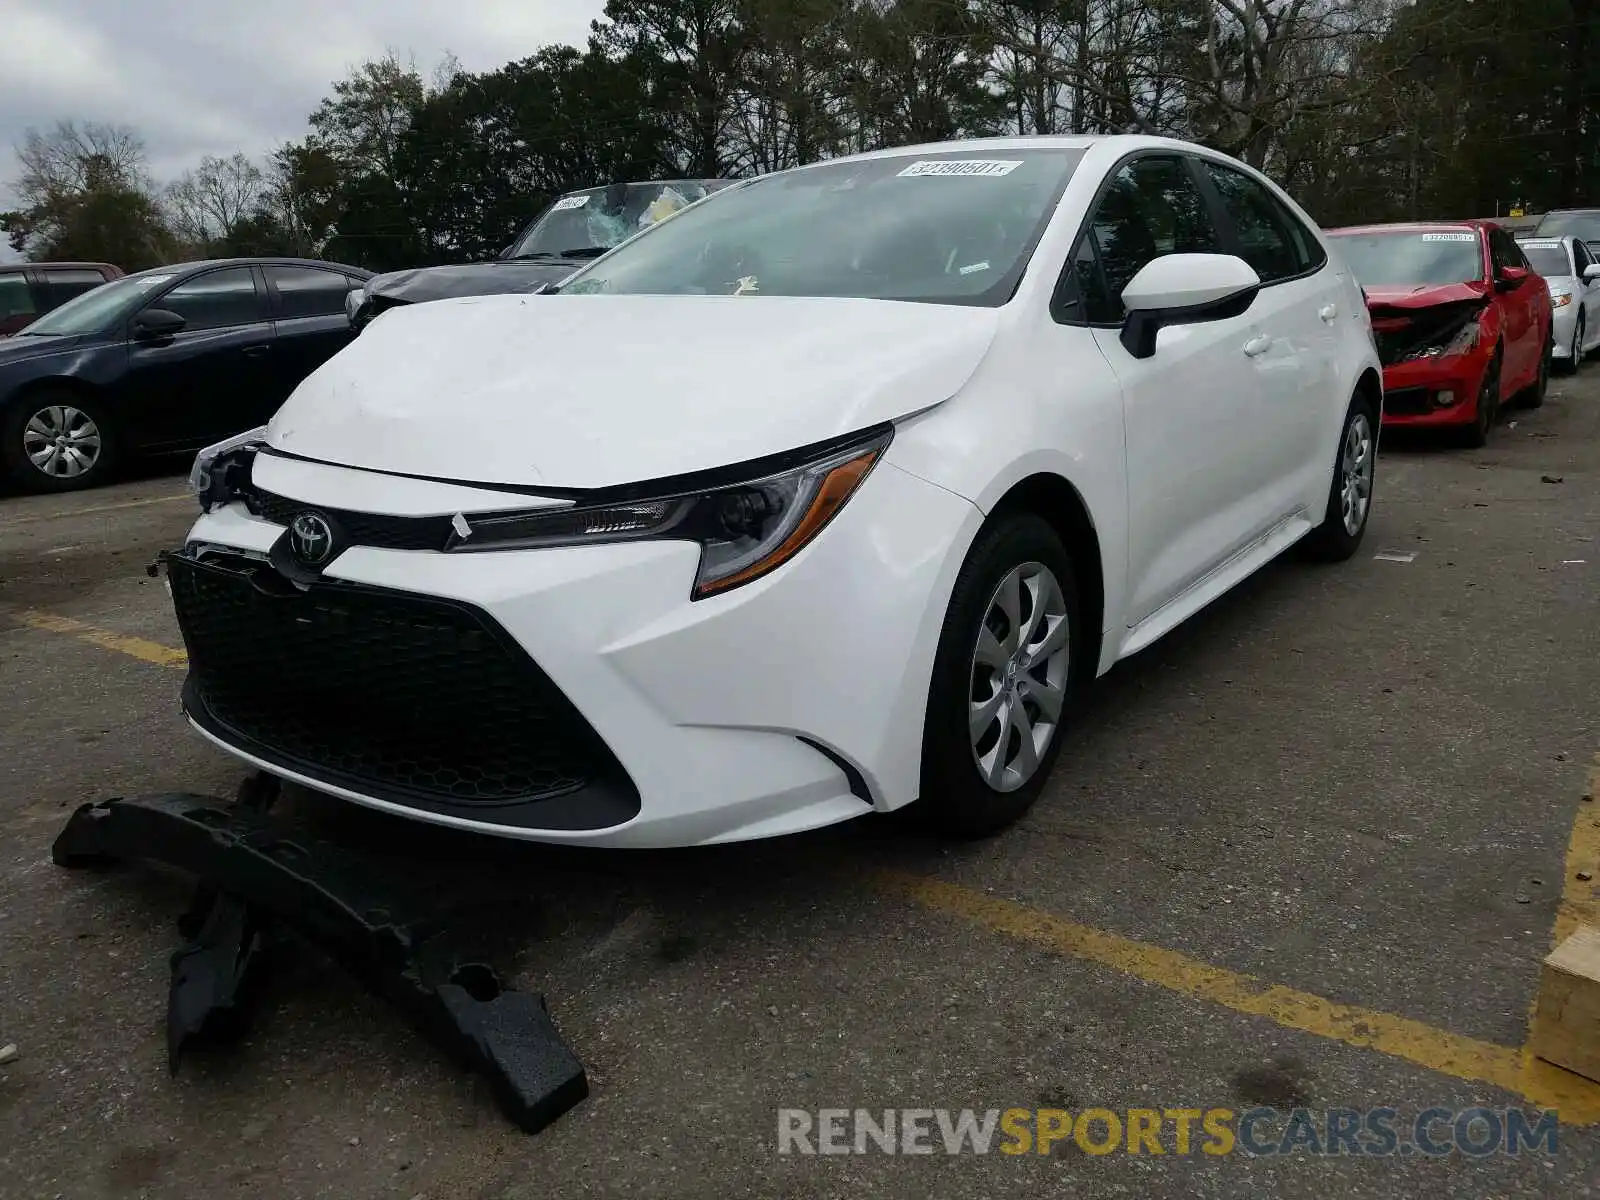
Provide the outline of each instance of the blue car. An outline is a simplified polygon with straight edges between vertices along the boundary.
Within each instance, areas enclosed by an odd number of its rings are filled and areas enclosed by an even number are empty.
[[[126,458],[191,450],[266,422],[299,383],[354,337],[346,312],[346,295],[368,283],[372,272],[341,264],[301,259],[259,258],[193,262],[134,273],[79,295],[0,343],[0,473],[11,486],[28,491],[69,491],[98,485]]]

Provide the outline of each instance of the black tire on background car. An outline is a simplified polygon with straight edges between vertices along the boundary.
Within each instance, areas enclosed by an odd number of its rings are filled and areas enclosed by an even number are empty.
[[[115,464],[117,449],[115,432],[101,404],[68,387],[36,390],[9,404],[0,417],[0,468],[14,485],[31,492],[64,492],[96,486],[106,480]]]
[[[998,831],[1018,820],[1037,799],[1059,754],[1077,685],[1085,673],[1076,579],[1071,558],[1051,524],[1033,513],[998,514],[980,534],[957,577],[936,653],[925,723],[920,798],[912,811],[938,832],[957,837],[981,837]]]
[[[1354,555],[1362,540],[1370,517],[1374,490],[1378,431],[1378,414],[1371,396],[1364,389],[1355,392],[1341,427],[1325,519],[1303,541],[1304,550],[1313,559],[1326,562],[1345,561]]]
[[[1566,374],[1576,374],[1580,368],[1584,359],[1583,345],[1585,333],[1584,313],[1580,307],[1575,326],[1573,340],[1570,348],[1569,357],[1563,364],[1562,371]]]
[[[1490,432],[1499,414],[1500,371],[1502,358],[1501,349],[1497,346],[1480,384],[1474,422],[1464,430],[1464,440],[1470,448],[1481,448],[1487,444]]]

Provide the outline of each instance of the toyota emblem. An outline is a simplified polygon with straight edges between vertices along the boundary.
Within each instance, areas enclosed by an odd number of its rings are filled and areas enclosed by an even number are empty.
[[[295,557],[307,566],[320,566],[330,559],[334,545],[333,531],[327,520],[316,513],[304,512],[294,516],[289,528],[290,549]]]

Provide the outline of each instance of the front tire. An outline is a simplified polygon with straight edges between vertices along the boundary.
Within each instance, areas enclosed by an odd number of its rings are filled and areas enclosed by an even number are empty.
[[[1544,344],[1535,380],[1524,392],[1520,399],[1520,406],[1527,409],[1537,409],[1543,405],[1547,392],[1551,365],[1553,358],[1553,333],[1547,337]]]
[[[68,389],[54,388],[35,392],[10,405],[0,418],[0,467],[14,484],[29,492],[67,492],[97,486],[108,478],[115,463],[117,446],[110,422],[100,404]]]
[[[1569,357],[1561,367],[1564,374],[1577,374],[1584,358],[1583,346],[1585,338],[1585,328],[1584,315],[1580,309],[1577,319],[1570,349]]]
[[[936,653],[925,723],[920,797],[914,811],[936,831],[960,838],[993,834],[1017,821],[1038,798],[1061,749],[1063,730],[1081,673],[1078,593],[1072,560],[1052,526],[1034,513],[1017,513],[997,518],[977,539],[957,579]]]
[[[1490,432],[1498,416],[1500,397],[1500,381],[1501,351],[1497,347],[1484,374],[1477,399],[1474,421],[1465,431],[1465,441],[1469,448],[1482,448],[1487,444]]]
[[[1375,480],[1378,418],[1371,397],[1364,391],[1358,391],[1353,397],[1342,426],[1326,512],[1323,522],[1305,539],[1306,550],[1313,559],[1326,562],[1346,561],[1355,554],[1363,538],[1370,517]]]

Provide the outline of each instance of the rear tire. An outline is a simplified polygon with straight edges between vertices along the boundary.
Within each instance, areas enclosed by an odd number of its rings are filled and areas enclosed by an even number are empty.
[[[1366,391],[1356,391],[1341,427],[1326,512],[1323,522],[1305,538],[1303,545],[1308,557],[1321,562],[1341,562],[1353,557],[1362,542],[1370,517],[1375,486],[1378,416],[1374,403]]]
[[[1084,672],[1080,651],[1086,644],[1079,625],[1079,603],[1072,561],[1052,525],[1033,513],[999,516],[977,539],[956,581],[936,653],[925,722],[920,797],[912,811],[928,826],[945,835],[964,838],[988,836],[1016,822],[1038,798],[1060,752],[1077,685]]]
[[[10,404],[0,416],[0,468],[9,480],[24,491],[40,493],[70,492],[97,486],[109,478],[116,462],[118,449],[115,431],[100,402],[67,387],[37,390]]]

